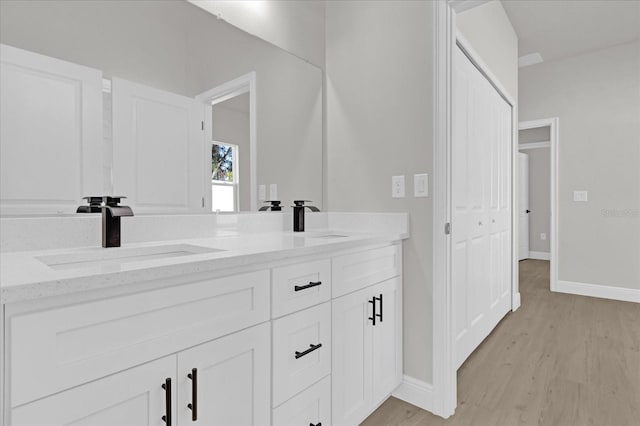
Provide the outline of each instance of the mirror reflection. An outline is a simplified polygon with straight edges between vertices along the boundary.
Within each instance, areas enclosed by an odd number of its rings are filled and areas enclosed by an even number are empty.
[[[2,50],[2,166],[1,195],[4,215],[73,213],[85,195],[112,194],[127,196],[136,213],[180,213],[258,210],[264,201],[276,197],[287,207],[295,199],[309,199],[322,206],[322,70],[281,49],[229,25],[188,2],[58,1],[1,1],[0,42],[16,51]],[[238,89],[228,85],[250,75],[254,84]],[[11,118],[16,111],[37,125],[30,127]],[[78,66],[78,74],[64,74],[66,63]],[[99,90],[98,100],[75,96]],[[59,82],[65,79],[74,83],[73,92]],[[40,56],[22,58],[23,50]],[[87,107],[93,112],[89,121]],[[31,173],[18,175],[27,168]]]

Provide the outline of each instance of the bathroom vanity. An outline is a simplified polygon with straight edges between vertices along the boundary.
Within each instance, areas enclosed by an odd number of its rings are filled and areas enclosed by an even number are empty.
[[[9,251],[18,242],[3,241],[2,266],[2,397],[4,426],[81,424],[92,425],[325,425],[356,425],[382,403],[402,380],[402,240],[408,237],[406,215],[379,215],[315,213],[309,216],[309,232],[293,233],[290,229],[291,214],[267,213],[251,216],[256,220],[270,220],[276,227],[262,224],[260,233],[236,225],[212,232],[208,237],[127,243],[120,248],[79,247],[51,250]],[[136,221],[122,232],[131,241],[144,238],[134,233],[141,223],[164,226],[160,217],[134,217]],[[84,217],[88,223],[76,225],[70,218],[66,226],[98,226],[99,217]],[[215,220],[216,215],[200,215],[190,221]],[[3,229],[17,226],[3,218]],[[39,227],[21,218],[23,227]]]

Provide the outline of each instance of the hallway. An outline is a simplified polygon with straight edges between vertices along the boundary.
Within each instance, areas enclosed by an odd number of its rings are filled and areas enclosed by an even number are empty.
[[[393,398],[388,400],[364,422],[364,426],[402,425],[499,426],[532,425],[559,426],[636,426],[640,415],[640,305],[632,303],[549,292],[549,261],[525,260],[520,262],[520,285],[522,305],[519,310],[506,316],[491,334],[466,361],[458,371],[458,405],[455,416],[444,420],[416,407]]]

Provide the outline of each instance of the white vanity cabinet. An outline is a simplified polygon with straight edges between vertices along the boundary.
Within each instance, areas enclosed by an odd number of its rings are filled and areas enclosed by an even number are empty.
[[[193,424],[231,426],[358,425],[399,385],[402,372],[402,256],[400,243],[381,243],[330,253],[243,266],[232,271],[198,272],[134,284],[126,293],[89,293],[4,304],[3,328],[4,340],[4,426],[113,425],[188,425]],[[248,273],[245,268],[263,268]]]
[[[42,309],[36,301],[6,307],[7,360],[5,367],[9,380],[5,380],[6,406],[11,407],[7,425],[20,426],[77,424],[134,425],[182,425],[191,424],[193,411],[188,405],[195,406],[202,424],[247,425],[269,425],[271,416],[270,397],[270,352],[271,326],[269,322],[270,270],[265,270],[209,279],[200,274],[184,277],[185,283],[160,289]],[[197,372],[197,383],[187,375]],[[171,418],[171,422],[162,421],[163,416]]]
[[[334,276],[341,276],[340,282],[334,278],[334,292],[343,293],[339,288],[342,283],[349,291],[355,286],[364,288],[333,299],[332,306],[333,365],[332,370],[332,418],[334,426],[359,424],[381,403],[385,400],[400,382],[402,375],[402,348],[401,248],[397,245],[334,259]]]

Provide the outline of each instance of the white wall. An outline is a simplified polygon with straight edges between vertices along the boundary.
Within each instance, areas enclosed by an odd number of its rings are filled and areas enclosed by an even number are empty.
[[[457,14],[456,19],[457,30],[469,41],[473,48],[481,57],[511,96],[517,100],[518,92],[518,38],[504,9],[502,3],[498,0],[493,0],[489,2]]]
[[[637,41],[573,57],[522,68],[520,75],[520,120],[525,121],[558,116],[560,125],[559,160],[559,280],[563,281],[640,289],[640,42]],[[588,202],[573,202],[573,190],[588,190]]]
[[[324,1],[316,0],[294,1],[287,0],[253,1],[193,0],[187,0],[241,29],[273,44],[317,66],[324,68],[325,60],[325,10]]]
[[[333,211],[358,211],[409,212],[412,237],[404,243],[404,373],[421,380],[432,382],[432,314],[431,310],[432,284],[432,198],[413,198],[413,173],[432,173],[433,129],[433,4],[429,2],[401,1],[342,1],[327,3],[326,75],[328,183],[328,206]],[[391,199],[391,175],[406,175],[406,199]]]

